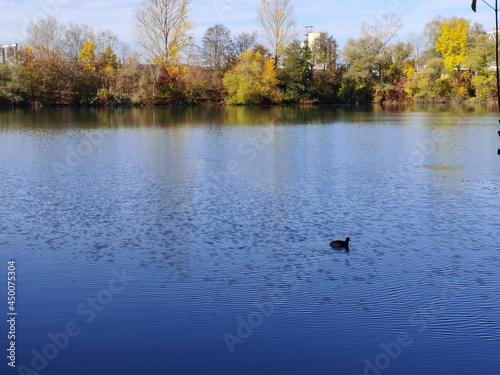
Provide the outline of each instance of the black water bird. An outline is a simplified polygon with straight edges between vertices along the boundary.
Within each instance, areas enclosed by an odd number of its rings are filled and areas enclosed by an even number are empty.
[[[330,246],[333,248],[344,248],[347,250],[349,250],[349,244],[350,238],[348,237],[344,240],[346,241],[338,240],[337,240],[330,242]]]

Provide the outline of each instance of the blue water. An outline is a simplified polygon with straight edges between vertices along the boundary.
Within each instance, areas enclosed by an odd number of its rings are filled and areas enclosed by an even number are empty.
[[[92,111],[88,110],[0,111],[0,279],[7,280],[7,261],[15,258],[17,269],[16,369],[9,368],[5,354],[0,359],[1,373],[83,374],[345,374],[349,375],[452,374],[500,374],[500,278],[500,164],[497,114],[456,110],[382,109],[367,110],[343,108],[239,108]],[[7,297],[6,282],[0,281],[1,353],[7,353],[6,329]],[[350,251],[330,249],[329,241],[351,236]]]

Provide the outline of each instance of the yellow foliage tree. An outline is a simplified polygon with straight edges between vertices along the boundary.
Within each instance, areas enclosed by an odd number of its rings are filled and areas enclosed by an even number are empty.
[[[272,103],[281,102],[282,96],[277,86],[278,82],[274,61],[272,58],[263,56],[259,51],[248,50],[241,55],[240,62],[229,72],[224,75],[223,84],[227,92],[226,102],[229,104],[256,104],[268,102]]]
[[[103,86],[109,91],[111,91],[111,87],[118,68],[118,60],[116,55],[110,46],[107,46],[104,51],[99,54],[96,61],[96,71],[99,75]]]
[[[449,73],[453,73],[455,69],[460,70],[467,55],[469,46],[468,38],[470,21],[462,18],[457,18],[442,23],[440,29],[440,33],[435,46],[437,52],[441,53],[444,59],[444,64],[445,70]]]
[[[115,54],[110,46],[107,46],[103,53],[99,55],[99,70],[108,75],[113,75],[116,71],[118,67],[118,60],[116,54]]]
[[[83,46],[79,54],[79,59],[82,64],[85,71],[95,71],[96,69],[96,62],[95,45],[94,43],[90,41],[86,41]]]

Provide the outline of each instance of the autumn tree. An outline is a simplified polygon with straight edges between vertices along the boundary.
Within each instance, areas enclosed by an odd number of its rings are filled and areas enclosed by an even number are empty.
[[[275,103],[281,101],[281,95],[277,87],[278,81],[273,59],[269,57],[265,57],[259,51],[248,50],[241,55],[241,60],[232,70],[224,75],[223,83],[227,93],[226,100],[228,104],[246,104]]]
[[[313,42],[310,47],[311,51],[312,58],[311,62],[316,69],[320,69],[324,71],[333,71],[336,67],[337,60],[338,56],[338,46],[337,42],[334,37],[326,33],[322,32]]]
[[[371,101],[376,80],[378,79],[381,58],[382,42],[378,39],[371,36],[365,36],[359,39],[349,39],[343,49],[343,53],[348,69],[343,78],[342,91],[342,95],[346,101],[352,100],[358,102],[364,102]]]
[[[258,11],[258,20],[263,36],[266,41],[275,60],[275,66],[278,66],[281,57],[287,45],[294,39],[297,34],[296,29],[297,25],[293,6],[290,0],[261,0],[261,5]]]
[[[427,101],[462,100],[474,94],[474,88],[473,81],[477,82],[476,93],[482,92],[481,96],[487,96],[486,91],[489,86],[488,70],[486,66],[487,55],[484,43],[486,35],[481,25],[477,24],[470,25],[470,21],[455,17],[450,18],[436,17],[426,24],[423,34],[426,39],[426,46],[423,51],[418,57],[414,53],[413,58],[417,60],[415,65],[416,69],[413,75],[404,86],[414,99]]]
[[[26,32],[27,34],[27,44],[37,53],[43,53],[50,54],[59,51],[61,47],[64,29],[54,17],[48,15],[48,17],[41,19],[36,22],[30,22],[27,26]]]
[[[401,29],[403,25],[402,20],[403,20],[402,16],[399,16],[391,13],[373,17],[370,21],[364,22],[362,25],[362,33],[361,31],[363,37],[370,36],[380,41],[380,48],[383,49],[395,38],[397,34]]]
[[[372,100],[374,94],[378,94],[378,100],[383,101],[387,99],[390,91],[394,89],[400,77],[394,77],[394,71],[402,72],[401,64],[406,64],[407,57],[395,56],[403,47],[393,48],[391,42],[402,27],[401,17],[389,15],[376,17],[369,23],[365,23],[362,28],[362,37],[358,39],[350,39],[344,48],[343,54],[349,68],[344,77],[342,92],[345,98],[363,102]]]
[[[413,61],[414,67],[414,72],[418,72],[419,68],[424,65],[423,62],[423,54],[425,50],[426,46],[426,38],[424,34],[420,33],[413,32],[408,35],[407,40],[411,47],[412,52],[411,53],[411,57]]]
[[[427,60],[425,65],[417,72],[412,77],[405,85],[405,89],[411,97],[415,100],[423,102],[432,102],[450,100],[452,93],[452,82],[449,76],[444,75],[445,71],[442,58],[434,57]]]
[[[474,87],[476,99],[483,101],[490,99],[496,88],[495,85],[495,75],[493,70],[491,69],[493,60],[495,62],[495,41],[486,34],[483,29],[483,32],[473,33],[470,37],[470,45],[463,64],[474,73],[470,81]]]
[[[33,106],[36,101],[40,99],[40,90],[42,82],[39,66],[39,62],[32,48],[27,45],[19,51],[19,61],[22,68],[20,73],[20,77],[26,97],[27,102],[28,100]]]
[[[116,91],[129,99],[131,104],[141,105],[150,104],[150,97],[148,97],[149,89],[151,84],[149,75],[146,66],[140,62],[140,55],[136,52],[135,54],[131,54],[122,62],[121,69],[116,73],[115,87]]]
[[[444,22],[441,26],[440,31],[440,35],[436,42],[436,51],[442,55],[445,69],[452,79],[453,92],[452,96],[453,100],[459,101],[467,98],[473,94],[472,81],[471,83],[472,76],[469,70],[464,64],[470,45],[470,21],[462,18],[454,18]]]
[[[119,67],[118,58],[109,44],[103,51],[98,52],[93,37],[92,40],[84,42],[83,47],[79,55],[79,59],[82,69],[85,81],[86,91],[88,93],[94,91],[92,96],[98,95],[100,102],[109,102],[114,101],[109,97],[115,94],[113,88],[116,76]]]
[[[96,60],[95,43],[92,41],[85,41],[79,54],[79,59],[82,65],[84,71],[89,71],[93,72],[96,71]]]
[[[115,76],[119,66],[118,63],[118,59],[112,48],[108,45],[103,52],[98,55],[97,60],[97,66],[100,76],[102,83],[103,88],[109,92],[114,82]]]
[[[108,29],[100,29],[97,33],[93,34],[93,39],[95,44],[96,50],[98,54],[104,53],[109,46],[113,51],[117,51],[123,44],[119,39],[118,36]]]
[[[230,60],[231,50],[231,34],[228,28],[221,24],[216,24],[207,29],[202,39],[203,46],[202,47],[202,54],[205,64],[212,70],[216,72],[221,72]]]
[[[257,43],[257,32],[248,33],[246,32],[242,32],[234,37],[233,38],[231,44],[231,54],[233,59],[241,55],[242,53],[255,47]]]
[[[75,61],[78,61],[80,53],[84,46],[84,42],[91,40],[93,35],[93,31],[91,27],[87,25],[83,24],[76,24],[70,23],[65,29],[63,33],[62,42],[62,46],[63,50],[67,57]]]
[[[178,62],[181,54],[191,41],[191,37],[189,31],[194,27],[188,17],[189,6],[192,0],[142,0],[141,4],[135,9],[135,32],[137,40],[151,60],[156,62],[163,63],[169,62],[174,63]]]
[[[360,73],[360,80],[368,81],[372,78],[378,77],[379,80],[383,78],[381,70],[386,58],[385,54],[390,43],[402,26],[402,18],[394,15],[386,15],[378,17],[374,17],[371,22],[365,22],[362,27],[362,36],[358,39],[350,39],[347,43],[344,49],[344,56],[351,67],[350,71],[355,75]]]
[[[29,82],[30,89],[26,91],[31,92],[31,103],[37,102],[49,105],[56,104],[70,104],[73,100],[75,92],[74,86],[76,70],[77,66],[75,61],[69,61],[64,55],[63,50],[62,39],[65,27],[59,24],[57,20],[50,16],[34,22],[30,22],[27,27],[27,40],[29,48],[24,50],[22,56],[31,62],[30,67],[26,72],[26,77],[30,77]],[[36,81],[38,88],[33,88],[32,83]],[[32,78],[37,77],[35,81]],[[36,91],[37,95],[33,95]]]
[[[409,77],[407,74],[409,67],[413,68],[414,65],[411,58],[412,56],[412,47],[410,43],[400,42],[389,45],[385,51],[381,67],[381,80],[375,85],[375,90],[377,97],[380,101],[402,101],[406,100],[406,95],[404,90],[404,86]]]
[[[440,35],[440,31],[443,23],[447,20],[442,16],[436,16],[425,24],[423,32],[424,38],[425,38],[426,48],[435,52],[435,46],[438,39]]]
[[[22,83],[23,90],[26,94],[26,101],[34,105],[63,105],[72,104],[75,94],[74,86],[76,81],[75,76],[76,72],[74,63],[60,58],[60,55],[46,54],[38,54],[29,46],[25,46],[19,53],[19,61],[21,66],[20,79]]]
[[[95,69],[95,60],[93,65],[88,65],[87,69],[84,68],[82,63],[80,61],[80,68],[75,83],[76,93],[76,97],[75,99],[78,104],[85,105],[89,105],[93,103],[95,99],[97,93],[101,86],[100,82],[99,77]]]
[[[465,19],[451,19],[451,20],[443,22],[440,28],[440,33],[435,45],[436,51],[442,55],[444,60],[444,66],[448,73],[454,73],[455,70],[459,72],[462,70],[463,64],[468,52],[469,42],[468,38],[470,21]]]

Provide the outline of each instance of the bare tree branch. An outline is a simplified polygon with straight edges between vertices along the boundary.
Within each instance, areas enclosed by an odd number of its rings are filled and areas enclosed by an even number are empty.
[[[135,9],[135,32],[137,40],[147,54],[153,61],[160,62],[176,62],[180,59],[180,54],[190,43],[192,39],[188,32],[194,27],[188,17],[189,6],[192,0],[142,0],[141,4]]]
[[[296,29],[297,25],[293,6],[289,0],[262,0],[261,5],[258,11],[258,21],[261,27],[262,33],[275,59],[275,64],[278,65],[279,60],[287,45],[294,39],[297,34]]]

